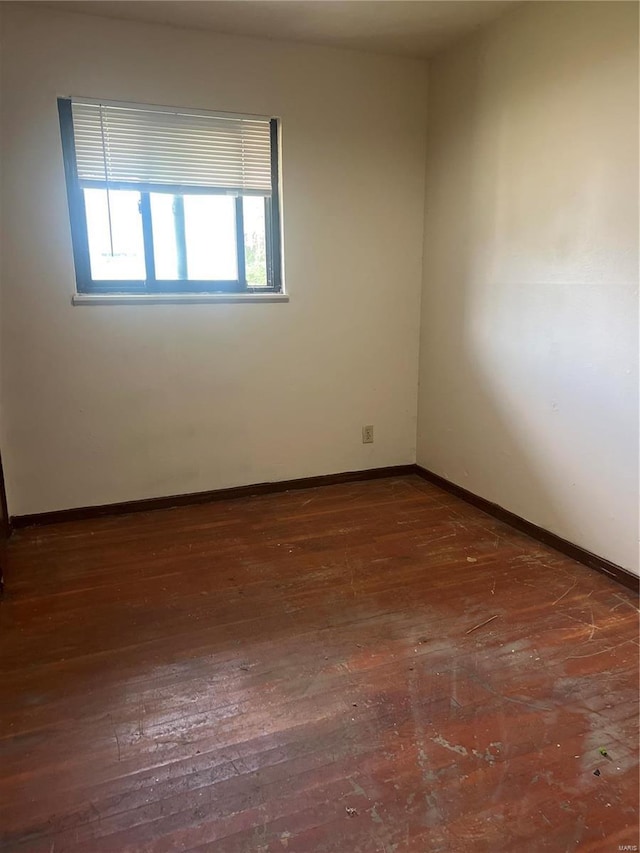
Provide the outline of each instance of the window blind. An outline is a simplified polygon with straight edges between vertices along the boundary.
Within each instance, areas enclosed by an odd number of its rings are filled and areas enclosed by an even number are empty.
[[[270,119],[266,117],[251,117],[135,105],[100,103],[72,98],[72,111],[78,180],[83,187],[110,185],[115,188],[144,187],[151,191],[187,192],[211,190],[228,193],[269,195],[271,191],[271,164]]]

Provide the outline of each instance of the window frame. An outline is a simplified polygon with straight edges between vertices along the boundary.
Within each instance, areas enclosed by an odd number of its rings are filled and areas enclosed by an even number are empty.
[[[104,294],[127,295],[162,294],[179,296],[183,294],[265,294],[282,293],[279,171],[279,120],[273,117],[270,121],[271,196],[264,196],[265,212],[265,237],[267,285],[249,285],[246,280],[246,258],[243,215],[243,194],[235,195],[235,228],[238,278],[233,280],[156,279],[150,199],[151,192],[146,184],[138,186],[133,183],[123,186],[105,181],[85,181],[86,188],[107,189],[127,189],[139,193],[146,276],[146,280],[97,280],[92,278],[89,248],[88,229],[83,188],[78,179],[71,98],[57,98],[77,291],[80,294]],[[226,191],[212,187],[189,187],[189,193],[179,193],[170,185],[160,185],[152,192],[167,192],[179,198],[186,194],[229,195]],[[263,197],[259,192],[251,194]]]

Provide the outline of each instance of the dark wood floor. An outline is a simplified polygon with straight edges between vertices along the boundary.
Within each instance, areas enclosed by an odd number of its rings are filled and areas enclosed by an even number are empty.
[[[20,531],[10,544],[6,598],[0,606],[0,846],[3,851],[114,851],[215,851],[219,853],[434,853],[438,851],[610,851],[638,843],[638,615],[636,598],[612,581],[530,540],[416,477],[410,476]]]

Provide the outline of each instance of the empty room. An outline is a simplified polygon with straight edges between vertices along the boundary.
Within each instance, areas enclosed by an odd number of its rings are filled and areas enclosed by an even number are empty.
[[[5,853],[496,853],[638,851],[639,842],[639,203],[638,3],[624,0],[225,0],[0,1],[0,849]]]

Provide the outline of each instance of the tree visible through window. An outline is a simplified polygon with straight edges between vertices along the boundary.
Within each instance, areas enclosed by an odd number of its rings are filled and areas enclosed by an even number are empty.
[[[280,254],[278,192],[278,129],[276,119],[177,110],[126,104],[107,104],[75,99],[59,99],[59,108],[78,289],[85,292],[189,292],[280,291]]]

